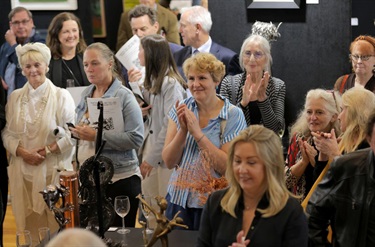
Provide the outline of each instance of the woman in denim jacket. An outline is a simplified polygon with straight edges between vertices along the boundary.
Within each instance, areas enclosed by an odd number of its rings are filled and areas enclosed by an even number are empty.
[[[83,59],[84,69],[88,79],[92,85],[83,91],[81,100],[76,110],[77,114],[77,126],[74,128],[70,128],[75,136],[79,138],[76,159],[81,165],[88,158],[94,155],[95,151],[96,131],[91,125],[98,119],[90,119],[88,109],[87,98],[107,98],[116,97],[120,98],[124,128],[123,132],[104,130],[102,137],[106,142],[101,155],[111,159],[114,166],[114,174],[112,179],[112,183],[108,185],[106,195],[113,200],[117,195],[126,195],[129,197],[131,206],[128,214],[125,219],[126,226],[133,227],[135,224],[135,220],[138,207],[138,199],[134,198],[141,192],[141,176],[136,151],[142,144],[144,131],[142,115],[141,111],[135,98],[131,91],[124,87],[118,77],[114,56],[111,50],[103,43],[93,43],[86,49]],[[121,218],[116,216],[113,225],[121,226]]]

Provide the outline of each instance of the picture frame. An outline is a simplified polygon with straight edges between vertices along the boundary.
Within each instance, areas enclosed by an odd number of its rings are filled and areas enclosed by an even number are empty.
[[[245,0],[247,10],[248,9],[299,9],[301,5],[301,0]]]
[[[93,37],[96,38],[102,38],[106,37],[106,26],[105,9],[104,0],[91,0],[91,9],[92,17]]]
[[[76,10],[78,9],[78,5],[77,0],[11,0],[11,7],[12,9],[18,6],[21,6],[26,8],[32,11],[35,10]]]

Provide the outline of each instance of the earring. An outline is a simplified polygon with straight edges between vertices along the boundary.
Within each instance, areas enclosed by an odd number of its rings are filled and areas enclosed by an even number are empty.
[[[375,65],[373,66],[374,68],[372,71],[374,75],[375,73]]]
[[[23,76],[26,76],[23,70],[22,72],[21,72]]]

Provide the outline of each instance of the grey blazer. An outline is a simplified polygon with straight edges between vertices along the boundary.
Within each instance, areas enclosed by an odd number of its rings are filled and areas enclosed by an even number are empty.
[[[143,145],[139,152],[145,161],[154,167],[160,166],[165,167],[161,154],[163,149],[168,125],[168,114],[170,110],[175,104],[178,99],[180,101],[186,97],[186,92],[179,82],[172,78],[165,76],[163,83],[161,93],[154,95],[145,90],[143,94],[146,101],[149,105],[152,105],[147,119],[144,124],[145,129],[144,136],[145,140]],[[144,148],[147,142],[148,144],[148,148],[147,152],[144,152]]]

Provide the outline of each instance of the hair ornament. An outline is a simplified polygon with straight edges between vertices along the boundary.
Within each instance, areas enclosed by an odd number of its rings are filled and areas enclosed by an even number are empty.
[[[277,27],[271,22],[269,23],[258,21],[257,21],[253,24],[252,29],[252,34],[257,35],[263,36],[265,38],[270,42],[271,41],[276,41],[281,35],[278,31],[279,28],[282,23],[282,22],[279,23]]]

